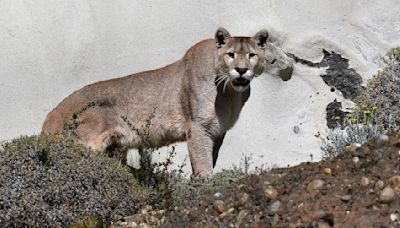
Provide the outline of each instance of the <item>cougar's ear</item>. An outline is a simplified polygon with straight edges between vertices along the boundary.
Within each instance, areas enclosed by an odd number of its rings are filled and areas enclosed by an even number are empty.
[[[228,31],[224,28],[220,27],[221,28],[218,28],[215,34],[216,47],[217,46],[219,48],[226,44],[227,41],[231,36]]]
[[[256,33],[257,34],[253,37],[256,41],[257,45],[261,48],[265,48],[267,43],[267,40],[269,35],[267,30],[265,29],[263,29]]]

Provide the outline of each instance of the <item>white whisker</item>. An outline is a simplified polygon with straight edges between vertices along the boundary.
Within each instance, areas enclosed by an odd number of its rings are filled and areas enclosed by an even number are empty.
[[[217,83],[217,87],[230,76],[224,75],[219,78],[220,79]]]
[[[224,88],[223,86],[223,91],[225,94],[225,89],[227,85],[230,80],[229,76],[226,81],[225,79]]]

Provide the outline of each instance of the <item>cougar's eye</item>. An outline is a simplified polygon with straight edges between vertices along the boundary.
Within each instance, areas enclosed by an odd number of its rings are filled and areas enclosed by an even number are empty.
[[[231,58],[234,58],[234,53],[230,52],[226,54]]]
[[[256,54],[254,53],[250,53],[249,56],[249,58],[252,58],[256,56]]]

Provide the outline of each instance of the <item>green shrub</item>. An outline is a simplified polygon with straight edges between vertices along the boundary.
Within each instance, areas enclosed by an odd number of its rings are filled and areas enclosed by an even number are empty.
[[[29,137],[22,137],[5,144],[0,151],[0,227],[54,227],[69,226],[76,221],[88,216],[99,218],[101,222],[108,223],[121,217],[134,214],[145,200],[146,194],[136,183],[127,169],[115,160],[104,155],[75,144],[70,140],[64,138],[52,136],[33,136]]]
[[[383,129],[388,133],[394,132],[399,130],[400,122],[400,48],[395,48],[390,50],[384,58],[385,66],[368,82],[366,90],[358,97],[356,99],[356,104],[360,110],[375,110],[371,120],[373,124],[377,124],[379,128]]]
[[[338,127],[329,130],[326,138],[322,139],[322,153],[323,158],[335,156],[344,151],[349,149],[353,149],[354,145],[363,143],[373,137],[383,134],[389,134],[394,132],[400,130],[400,48],[395,48],[390,50],[384,58],[385,66],[368,82],[367,87],[355,100],[356,106],[353,112],[345,117],[336,116],[338,123]]]
[[[382,131],[374,124],[366,120],[360,122],[360,119],[355,120],[351,118],[345,120],[342,125],[340,125],[333,129],[329,129],[326,138],[322,138],[322,158],[326,159],[330,157],[335,157],[344,151],[353,149],[358,144],[362,144],[370,138],[378,136],[382,134]]]

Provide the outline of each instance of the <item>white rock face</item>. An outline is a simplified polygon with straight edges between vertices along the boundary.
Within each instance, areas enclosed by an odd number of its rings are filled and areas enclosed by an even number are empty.
[[[400,5],[397,0],[370,1],[360,0],[317,1],[309,0],[254,0],[233,2],[228,0],[215,1],[151,0],[147,1],[131,0],[106,1],[76,0],[53,1],[47,0],[25,1],[21,0],[1,0],[0,5],[0,141],[24,134],[39,134],[45,115],[65,97],[86,84],[163,66],[181,58],[187,49],[200,40],[212,37],[217,27],[224,26],[234,35],[252,35],[262,28],[268,28],[283,49],[300,57],[318,62],[322,59],[322,48],[339,53],[350,60],[350,65],[366,80],[382,66],[381,57],[389,48],[400,45]],[[339,92],[332,93],[319,76],[324,70],[296,64],[294,75],[290,81],[284,82],[278,78],[265,74],[252,82],[252,94],[236,125],[227,135],[221,150],[216,170],[240,163],[243,154],[253,154],[253,166],[264,164],[291,165],[310,160],[310,153],[316,159],[320,158],[319,140],[313,136],[318,132],[324,133],[326,127],[325,112],[326,105],[334,99],[344,100]],[[186,155],[186,144],[179,144],[177,160],[179,164]],[[294,126],[299,126],[297,135],[293,130]],[[352,102],[344,102],[343,106],[350,106]]]

